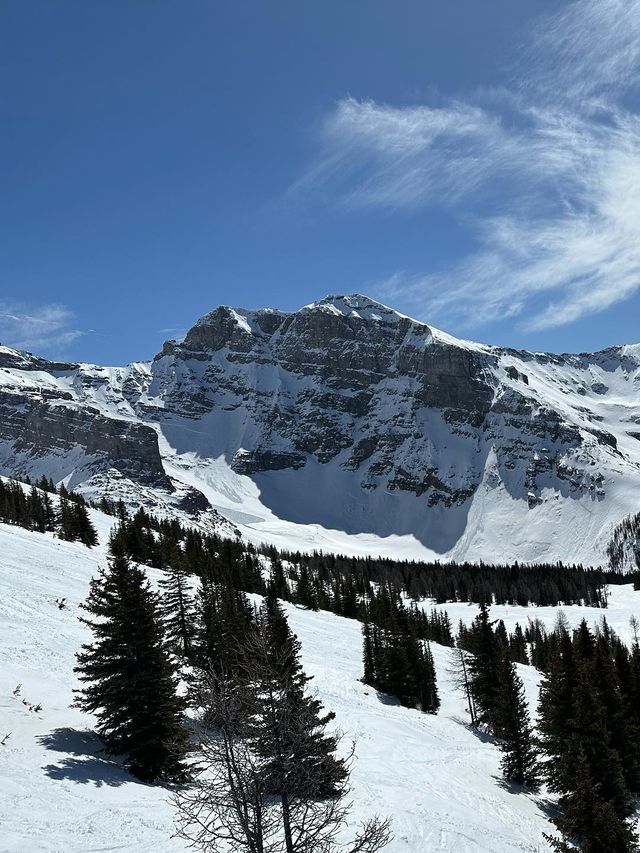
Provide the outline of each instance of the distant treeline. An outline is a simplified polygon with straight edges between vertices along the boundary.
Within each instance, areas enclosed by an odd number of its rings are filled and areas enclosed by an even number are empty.
[[[605,584],[627,582],[619,574],[598,569],[587,569],[580,565],[565,566],[562,562],[522,565],[517,562],[511,565],[478,563],[400,561],[389,558],[355,557],[317,553],[310,556],[267,548],[262,551],[298,566],[306,565],[308,571],[322,583],[335,574],[347,578],[351,577],[375,584],[389,584],[404,591],[407,596],[415,600],[432,598],[438,603],[453,601],[462,602],[549,606],[580,604],[597,607],[606,607]]]
[[[461,602],[548,606],[564,606],[576,604],[603,608],[607,606],[607,584],[629,582],[634,578],[616,572],[550,563],[531,565],[494,565],[450,562],[445,564],[394,560],[389,558],[353,557],[321,553],[305,554],[280,550],[268,545],[257,549],[236,539],[229,539],[187,528],[175,519],[158,519],[141,509],[135,515],[121,519],[115,534],[121,540],[130,558],[154,567],[163,568],[180,559],[190,573],[201,575],[213,572],[221,582],[230,577],[234,586],[249,592],[264,592],[265,587],[258,554],[265,556],[275,568],[279,596],[315,609],[325,609],[350,617],[356,616],[358,601],[382,587],[396,591],[408,600],[434,599],[436,603]]]
[[[352,557],[318,552],[305,554],[264,546],[257,549],[238,540],[205,533],[183,525],[176,519],[160,519],[141,509],[131,516],[121,501],[115,503],[104,498],[98,503],[88,504],[118,519],[117,535],[130,559],[158,568],[165,568],[180,560],[189,574],[208,575],[248,592],[265,593],[265,584],[259,555],[266,557],[275,567],[279,596],[312,608],[330,610],[340,615],[355,617],[359,601],[381,587],[391,590],[410,602],[431,598],[437,603],[458,602],[548,606],[582,605],[603,608],[607,607],[607,585],[632,582],[640,586],[640,571],[625,575],[620,572],[559,563],[542,563],[533,565],[411,561],[377,557]],[[28,493],[16,482],[2,483],[0,493],[0,519],[35,530],[54,530],[63,538],[94,543],[86,510],[87,503],[81,496],[42,478]],[[60,509],[54,513],[46,494],[57,494],[61,500]],[[624,522],[632,533],[633,518]]]
[[[7,482],[0,480],[0,521],[38,532],[54,532],[59,538],[69,541],[79,541],[91,548],[98,543],[97,534],[88,514],[86,502],[81,495],[68,491],[63,484],[57,489],[52,481],[43,477],[27,491],[21,483],[11,480]],[[50,495],[55,495],[58,499],[55,507]]]

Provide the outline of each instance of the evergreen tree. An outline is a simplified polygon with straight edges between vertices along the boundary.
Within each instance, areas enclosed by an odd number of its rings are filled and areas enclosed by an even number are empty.
[[[549,759],[544,766],[546,780],[550,790],[559,794],[560,816],[554,820],[563,838],[552,842],[557,851],[579,850],[588,853],[632,853],[637,847],[630,819],[634,809],[625,781],[623,763],[614,743],[609,725],[611,718],[598,686],[596,643],[584,622],[576,631],[572,643],[566,631],[562,631],[541,690],[539,709],[539,726],[542,745]]]
[[[76,671],[83,686],[77,693],[76,704],[85,711],[94,713],[98,717],[97,733],[112,753],[125,753],[132,773],[145,782],[185,779],[186,773],[184,762],[188,734],[181,724],[184,703],[177,695],[173,669],[166,651],[156,601],[141,570],[131,565],[123,554],[117,552],[111,555],[108,568],[91,581],[89,597],[83,606],[92,618],[81,619],[93,632],[93,642],[83,645],[77,656]]]
[[[638,730],[628,704],[620,686],[619,674],[613,659],[615,638],[606,632],[597,637],[593,667],[595,682],[604,711],[606,728],[609,733],[612,747],[616,750],[620,758],[626,785],[630,791],[640,791],[640,762]]]
[[[326,726],[336,717],[333,712],[323,713],[321,702],[307,691],[311,678],[304,673],[300,660],[300,642],[290,629],[285,615],[276,597],[270,594],[259,611],[254,632],[246,646],[248,652],[247,671],[258,675],[259,685],[256,710],[257,730],[251,734],[256,751],[265,761],[266,775],[274,793],[286,792],[294,794],[289,777],[304,777],[308,793],[321,799],[338,795],[347,776],[345,762],[335,756],[336,737],[326,733]]]
[[[573,695],[575,680],[575,664],[572,643],[568,634],[565,630],[559,637],[558,642],[540,687],[538,710],[538,731],[541,746],[549,760],[545,764],[545,775],[547,783],[552,791],[560,792],[571,783],[566,772],[565,758],[567,745],[572,734],[570,723],[573,713]]]
[[[409,611],[391,595],[384,593],[377,598],[375,606],[364,610],[363,648],[364,682],[383,692],[396,696],[401,703],[408,707],[417,707],[427,713],[436,713],[440,705],[435,669],[431,649],[415,634],[420,628],[420,622],[416,622],[413,611]],[[371,623],[373,619],[383,623],[384,627]]]
[[[189,589],[188,576],[184,567],[183,555],[179,548],[175,547],[173,551],[171,562],[159,584],[163,592],[160,605],[167,640],[175,652],[184,658],[191,658],[193,651],[195,628],[195,611],[193,599]]]
[[[317,598],[312,586],[307,563],[303,562],[300,568],[296,594],[297,603],[311,610],[318,610]]]
[[[90,519],[86,506],[83,502],[76,502],[72,505],[71,522],[73,530],[73,538],[77,539],[88,547],[92,547],[98,544],[98,538],[96,529]]]
[[[526,641],[521,627],[519,623],[516,623],[513,634],[511,636],[509,642],[509,653],[512,661],[527,665],[530,663],[528,654]]]
[[[612,802],[603,798],[601,788],[591,769],[585,752],[577,738],[573,738],[567,745],[567,753],[571,758],[573,777],[570,787],[560,797],[561,815],[553,820],[562,835],[561,840],[544,835],[557,853],[637,853],[638,847],[634,830],[629,820],[618,815]]]
[[[47,508],[43,498],[49,496],[43,495],[33,486],[28,497],[28,512],[30,519],[30,528],[39,532],[44,532],[49,529],[50,517],[48,518]]]
[[[418,703],[421,710],[426,713],[437,713],[440,706],[440,700],[437,685],[437,681],[432,651],[429,642],[424,645],[419,644],[419,664],[418,687]]]
[[[375,684],[376,679],[375,660],[376,658],[373,637],[374,632],[373,627],[366,618],[362,625],[363,645],[363,683],[371,685]]]
[[[472,653],[468,663],[471,687],[477,714],[477,722],[491,727],[495,726],[498,702],[499,669],[501,658],[501,647],[490,623],[488,607],[483,602],[470,630],[468,640],[468,648]]]
[[[77,538],[77,526],[74,508],[69,499],[67,490],[61,485],[60,490],[58,510],[56,519],[58,528],[58,534],[61,539],[68,541],[75,541]]]
[[[532,735],[532,729],[523,684],[516,671],[515,665],[505,654],[501,662],[499,674],[498,702],[495,725],[495,733],[499,739],[503,755],[501,766],[504,777],[511,782],[536,790],[539,783],[538,771]]]
[[[290,596],[289,590],[282,563],[279,559],[273,558],[271,562],[270,578],[269,583],[269,591],[275,595],[278,599],[288,600]]]
[[[253,611],[245,594],[229,585],[218,584],[202,578],[196,610],[196,648],[194,660],[199,669],[206,671],[211,670],[219,675],[223,673],[227,676],[231,676],[237,671],[239,663],[239,654],[245,639],[253,624]]]

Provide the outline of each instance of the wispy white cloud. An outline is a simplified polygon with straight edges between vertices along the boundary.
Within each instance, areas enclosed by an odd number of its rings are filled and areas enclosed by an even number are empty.
[[[0,301],[0,342],[17,349],[33,351],[37,353],[52,351],[59,354],[64,352],[70,344],[86,333],[74,327],[74,314],[69,308],[58,304],[29,305],[13,301]]]
[[[563,325],[605,309],[640,291],[640,117],[632,106],[640,58],[640,0],[578,0],[561,12],[538,23],[532,32],[529,49],[515,71],[510,86],[499,92],[476,92],[472,97],[440,106],[393,107],[349,98],[339,103],[323,128],[321,152],[313,165],[290,192],[317,193],[342,206],[411,210],[428,205],[447,207],[473,228],[480,247],[446,272],[423,274],[399,272],[376,286],[380,296],[394,296],[431,321],[476,326],[505,316],[516,317],[523,328],[540,329]]]
[[[510,150],[516,143],[502,127],[500,119],[479,107],[457,102],[445,108],[414,107],[398,108],[348,98],[341,101],[322,129],[323,152],[317,162],[290,190],[291,196],[320,191],[331,199],[352,207],[368,206],[411,207],[445,199],[452,201],[475,189],[482,179],[477,164],[490,157],[494,168],[506,167]]]
[[[180,327],[171,327],[159,329],[157,331],[158,333],[178,342],[182,342],[187,334],[188,328],[184,326]]]
[[[596,103],[600,100],[607,105],[611,98],[619,96],[640,83],[637,72],[640,62],[640,3],[636,0],[575,0],[557,14],[543,17],[533,28],[529,48],[524,54],[517,81],[523,90],[537,90],[544,99],[552,92],[555,99]],[[535,74],[526,73],[533,65]]]

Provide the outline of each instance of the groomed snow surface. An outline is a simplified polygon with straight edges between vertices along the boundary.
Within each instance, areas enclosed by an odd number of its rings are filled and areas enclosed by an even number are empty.
[[[73,671],[75,653],[88,634],[78,619],[78,605],[87,596],[89,579],[105,559],[104,545],[112,519],[93,512],[102,545],[90,551],[82,545],[0,524],[0,738],[11,735],[0,749],[0,852],[7,853],[96,853],[101,850],[164,853],[188,850],[185,843],[172,837],[173,813],[167,789],[141,784],[103,754],[91,731],[93,719],[70,706],[76,681]],[[543,809],[545,797],[528,795],[505,786],[500,779],[498,748],[467,729],[463,699],[454,689],[447,673],[449,651],[433,645],[443,707],[436,717],[400,707],[361,683],[361,625],[328,613],[311,613],[287,605],[291,625],[302,641],[303,661],[324,704],[336,712],[338,725],[348,738],[357,738],[357,758],[352,774],[355,823],[376,812],[393,818],[394,839],[388,853],[446,852],[539,853],[550,850],[541,834],[551,829]],[[628,619],[634,609],[640,616],[640,596],[629,586],[615,589],[607,619],[624,636]],[[533,615],[553,623],[555,609],[496,608],[512,624]],[[539,676],[533,668],[519,667],[530,698],[534,701]],[[448,608],[453,621],[473,618],[476,608],[459,605]],[[583,614],[580,608],[565,608],[572,622]],[[41,712],[30,711],[22,701],[42,705]],[[69,609],[59,609],[55,600],[65,596]],[[592,623],[602,612],[583,610]]]

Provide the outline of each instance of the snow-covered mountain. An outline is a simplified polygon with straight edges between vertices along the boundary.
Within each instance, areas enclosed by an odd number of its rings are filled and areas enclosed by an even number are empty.
[[[248,311],[221,306],[199,320],[180,343],[169,341],[152,361],[117,368],[51,362],[0,346],[0,474],[47,475],[92,495],[107,494],[159,510],[175,508],[203,521],[238,529],[250,539],[305,549],[479,560],[561,560],[600,563],[613,528],[627,513],[637,511],[640,491],[640,345],[616,347],[592,354],[566,355],[536,354],[458,340],[361,295],[328,297],[291,314],[271,309]]]

